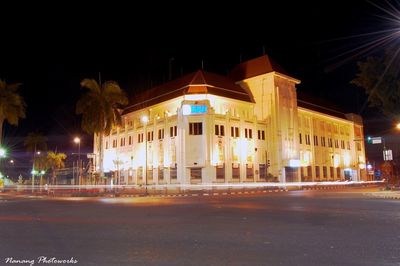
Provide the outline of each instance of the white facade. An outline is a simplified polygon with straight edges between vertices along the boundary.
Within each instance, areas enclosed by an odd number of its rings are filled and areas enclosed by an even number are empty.
[[[188,83],[184,94],[157,101],[162,93],[150,95],[146,108],[126,109],[123,115],[123,124],[103,139],[104,157],[103,165],[105,172],[113,171],[113,176],[118,178],[120,184],[144,184],[147,169],[147,184],[198,184],[278,181],[283,182],[302,181],[318,181],[343,179],[345,169],[351,169],[353,177],[361,178],[365,158],[361,120],[339,118],[313,110],[297,107],[296,85],[300,81],[274,71],[270,71],[235,82],[248,94],[248,98],[241,98],[240,93],[233,98],[232,90],[225,93],[223,88],[217,86],[207,79],[199,81],[195,78]],[[303,140],[306,134],[312,139],[318,137],[346,142],[344,149],[319,145]],[[311,126],[313,122],[343,128],[343,134],[333,132],[320,126],[318,131]],[[301,121],[309,119],[308,127]],[[194,77],[200,74],[206,76],[203,71],[199,71]],[[176,89],[172,87],[166,91],[172,92]],[[143,117],[149,118],[147,122],[143,122]],[[359,133],[356,142],[355,130]],[[319,160],[325,156],[327,160]],[[331,167],[335,167],[333,175]],[[94,151],[98,152],[96,144]]]

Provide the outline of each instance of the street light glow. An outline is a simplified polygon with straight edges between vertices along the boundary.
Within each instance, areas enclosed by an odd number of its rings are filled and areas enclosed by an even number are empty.
[[[0,148],[0,158],[6,157],[6,150],[4,148]]]
[[[149,120],[148,116],[142,116],[141,121],[146,124],[147,124]]]
[[[74,142],[78,144],[79,142],[80,144],[80,140],[81,141],[79,137],[75,137],[74,140]]]
[[[396,128],[396,129],[400,130],[400,123],[397,123]]]

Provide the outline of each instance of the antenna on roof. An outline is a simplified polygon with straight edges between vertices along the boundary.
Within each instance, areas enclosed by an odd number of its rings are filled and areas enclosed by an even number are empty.
[[[243,62],[242,61],[242,54],[240,54],[239,57],[239,63]]]
[[[100,70],[98,74],[99,78],[99,84],[101,87],[101,74]]]
[[[204,70],[204,60],[202,58],[201,63],[201,69]]]
[[[263,51],[263,55],[267,54],[266,53],[266,50],[265,45],[263,45],[262,50]]]

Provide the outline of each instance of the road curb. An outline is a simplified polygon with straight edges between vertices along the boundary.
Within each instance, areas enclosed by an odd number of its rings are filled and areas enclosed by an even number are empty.
[[[387,199],[391,199],[400,200],[400,192],[398,195],[397,193],[395,194],[396,195],[390,194],[394,192],[377,192],[373,193],[364,193],[364,195],[374,198]]]

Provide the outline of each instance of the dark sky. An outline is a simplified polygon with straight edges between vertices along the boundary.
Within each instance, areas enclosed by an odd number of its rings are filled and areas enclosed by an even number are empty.
[[[261,3],[241,1],[237,3],[213,4],[198,1],[172,6],[172,2],[150,3],[140,6],[113,3],[98,3],[86,6],[57,3],[40,5],[36,3],[24,7],[1,4],[0,33],[0,77],[8,82],[22,82],[21,92],[27,103],[27,118],[22,120],[18,128],[6,126],[6,137],[16,150],[21,150],[21,137],[32,131],[39,131],[48,136],[51,149],[74,149],[72,139],[75,134],[83,134],[80,130],[80,118],[74,115],[75,103],[82,92],[79,83],[83,78],[97,78],[100,71],[103,80],[116,80],[130,97],[152,85],[165,81],[168,77],[168,63],[171,57],[173,78],[199,69],[203,60],[205,70],[225,75],[242,57],[242,61],[262,55],[263,49],[295,77],[303,81],[297,89],[328,100],[346,112],[360,112],[365,96],[361,90],[348,83],[356,74],[356,61],[365,58],[366,54],[357,55],[357,48],[369,41],[369,37],[337,39],[385,29],[389,24],[379,16],[385,15],[379,8],[366,1],[278,1]],[[367,129],[376,120],[373,110],[367,108],[363,113]],[[81,145],[88,150],[91,146],[91,139],[88,135]],[[380,118],[382,131],[390,126],[390,122]],[[374,1],[383,7],[387,4]],[[376,53],[383,52],[379,48]]]

